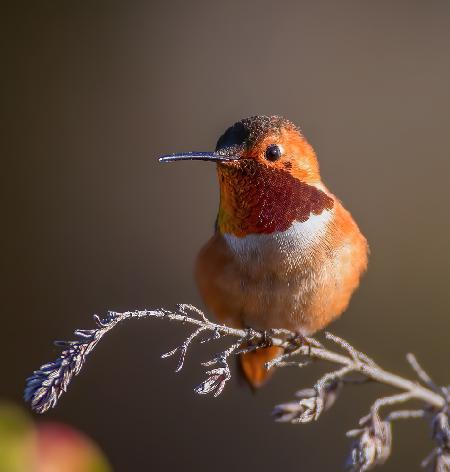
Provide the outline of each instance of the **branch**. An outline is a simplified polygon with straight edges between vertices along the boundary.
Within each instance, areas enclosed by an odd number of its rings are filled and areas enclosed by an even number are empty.
[[[237,329],[211,322],[201,311],[190,305],[178,305],[176,312],[164,309],[128,311],[121,313],[110,311],[104,319],[94,316],[97,328],[89,330],[75,330],[76,340],[55,342],[63,349],[61,355],[54,361],[42,366],[27,379],[24,397],[34,411],[41,413],[53,408],[72,380],[81,370],[88,356],[103,337],[118,324],[128,319],[147,318],[160,318],[192,325],[195,329],[181,345],[162,355],[163,358],[178,355],[176,373],[182,369],[189,349],[195,342],[208,343],[226,337],[236,338],[229,347],[201,365],[214,368],[207,371],[205,380],[195,388],[195,393],[220,395],[231,376],[230,359],[238,355],[268,346],[278,346],[284,348],[284,354],[266,364],[266,368],[294,366],[305,367],[313,360],[325,361],[337,365],[337,369],[322,376],[311,389],[304,389],[298,392],[296,401],[277,405],[273,412],[275,419],[282,422],[305,423],[316,420],[333,405],[345,384],[357,384],[367,381],[372,381],[398,389],[399,393],[375,400],[368,415],[360,419],[360,428],[349,432],[348,436],[356,438],[348,464],[351,470],[361,472],[383,463],[389,456],[391,449],[391,422],[398,419],[431,418],[433,437],[437,443],[435,450],[424,462],[424,466],[436,471],[448,471],[446,464],[450,463],[450,434],[448,414],[449,400],[449,387],[437,387],[412,354],[408,354],[407,359],[423,385],[416,381],[407,379],[383,369],[365,354],[357,350],[346,341],[329,333],[325,334],[326,339],[343,352],[337,352],[325,347],[315,339],[304,337],[285,329],[273,329],[263,332],[250,329]],[[417,410],[393,410],[382,419],[379,410],[404,403],[413,400],[423,402],[423,407]],[[356,375],[357,379],[349,377],[349,374]]]

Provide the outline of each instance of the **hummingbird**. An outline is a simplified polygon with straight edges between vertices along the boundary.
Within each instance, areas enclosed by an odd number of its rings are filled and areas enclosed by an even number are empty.
[[[351,215],[336,196],[322,182],[316,153],[296,125],[281,116],[253,116],[238,121],[226,130],[219,138],[214,152],[194,152],[170,154],[159,157],[160,162],[195,160],[216,162],[220,192],[220,200],[214,233],[199,252],[195,267],[195,276],[200,293],[206,305],[223,324],[237,328],[250,328],[264,332],[276,328],[284,328],[295,332],[304,337],[312,335],[325,327],[344,312],[367,267],[369,245]],[[260,387],[271,375],[264,364],[283,353],[279,347],[268,346],[239,355],[241,371],[253,389]]]

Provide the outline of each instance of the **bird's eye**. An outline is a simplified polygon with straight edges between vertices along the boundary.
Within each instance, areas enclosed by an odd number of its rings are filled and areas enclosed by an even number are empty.
[[[276,161],[281,157],[282,153],[281,147],[275,144],[271,144],[266,148],[265,155],[266,159],[272,162]]]

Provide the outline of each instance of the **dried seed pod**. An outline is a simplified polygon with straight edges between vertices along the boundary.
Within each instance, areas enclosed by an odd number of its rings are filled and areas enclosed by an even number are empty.
[[[363,472],[369,470],[377,465],[383,464],[388,458],[390,454],[392,442],[391,425],[389,422],[381,421],[377,414],[373,414],[369,425],[359,430],[354,430],[348,435],[359,436],[358,440],[354,442],[348,462],[348,466],[351,471],[358,472]]]

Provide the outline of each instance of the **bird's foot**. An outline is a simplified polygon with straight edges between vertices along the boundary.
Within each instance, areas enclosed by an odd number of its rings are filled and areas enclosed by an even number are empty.
[[[311,351],[312,345],[309,339],[299,331],[296,331],[294,335],[291,339],[290,341],[291,341],[293,345],[293,349],[296,349],[305,346],[307,347],[307,351],[306,355],[309,356],[311,355]]]
[[[262,330],[256,330],[252,328],[247,328],[247,335],[248,343],[255,346],[262,347],[271,347],[273,344],[271,336],[273,335],[272,329]],[[256,337],[255,334],[259,334],[259,337]]]
[[[269,347],[273,346],[273,342],[271,337],[272,333],[273,335],[272,330],[268,329],[269,330],[260,330],[261,338],[260,345],[263,347]]]

